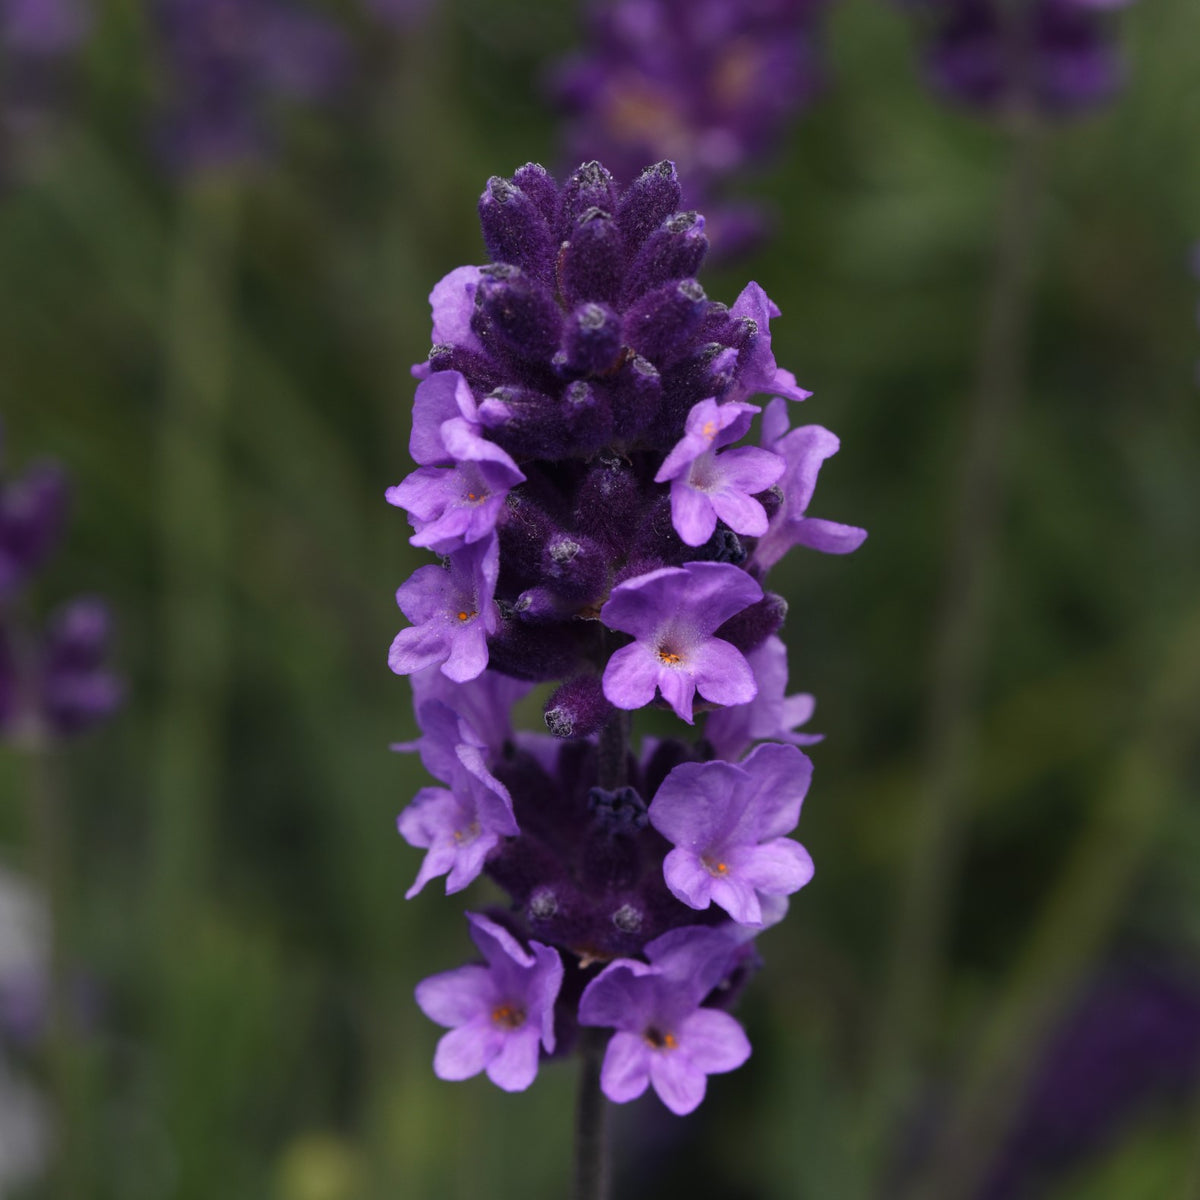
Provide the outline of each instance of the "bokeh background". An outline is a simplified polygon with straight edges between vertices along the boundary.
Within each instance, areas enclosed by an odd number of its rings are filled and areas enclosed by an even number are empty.
[[[428,289],[454,265],[484,260],[473,206],[487,178],[533,159],[563,169],[563,130],[544,81],[583,36],[575,6],[555,0],[466,0],[313,6],[338,32],[308,39],[301,64],[281,62],[286,36],[230,27],[262,53],[244,93],[226,80],[204,102],[253,104],[261,122],[226,160],[178,111],[195,32],[163,33],[148,4],[107,0],[70,54],[35,55],[4,45],[6,121],[0,202],[0,373],[6,473],[52,455],[74,478],[73,514],[62,550],[35,585],[39,609],[82,590],[108,598],[128,701],[117,718],[55,752],[61,807],[58,935],[73,994],[65,1069],[36,1037],[3,1045],[0,1082],[42,1112],[28,1127],[0,1105],[0,1195],[120,1200],[555,1197],[566,1194],[574,1065],[549,1064],[527,1094],[435,1081],[429,1066],[438,1033],[412,1003],[413,984],[470,956],[459,904],[429,891],[404,902],[419,856],[394,834],[394,816],[424,782],[419,763],[388,748],[413,733],[408,684],[387,671],[396,586],[423,560],[382,492],[405,475],[413,364],[429,349]],[[1008,153],[1006,135],[924,88],[910,14],[878,0],[839,0],[828,13],[823,94],[790,125],[776,155],[732,189],[775,210],[775,232],[752,254],[705,271],[708,295],[729,301],[754,277],[784,310],[772,331],[777,358],[815,392],[803,415],[838,432],[843,451],[824,468],[813,512],[869,528],[869,541],[849,559],[797,551],[773,579],[788,597],[792,682],[818,696],[816,779],[798,832],[818,864],[815,880],[761,945],[766,964],[740,1007],[756,1051],[744,1070],[716,1080],[696,1117],[671,1119],[652,1096],[614,1118],[620,1196],[835,1199],[894,1195],[932,1169],[917,1195],[951,1197],[939,1161],[975,1156],[970,1197],[1135,1200],[1200,1196],[1200,584],[1197,384],[1200,214],[1200,11],[1192,0],[1142,0],[1113,24],[1130,62],[1128,85],[1111,104],[1043,135],[1028,380],[1006,442],[999,538],[991,564],[977,726],[946,904],[944,954],[903,1053],[892,1046],[898,902],[914,856],[931,659]],[[1,756],[0,850],[7,870],[40,902],[30,757],[10,747]],[[19,1167],[67,1117],[68,1171]],[[292,104],[262,82],[291,78]]]

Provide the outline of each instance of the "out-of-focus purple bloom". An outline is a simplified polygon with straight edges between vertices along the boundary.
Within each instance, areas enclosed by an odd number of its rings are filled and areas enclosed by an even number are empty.
[[[31,467],[18,479],[0,484],[0,603],[8,598],[22,586],[57,545],[66,515],[68,488],[65,472],[55,463],[40,463]]]
[[[41,707],[45,722],[56,736],[78,733],[106,719],[120,707],[124,698],[124,685],[106,664],[112,625],[107,605],[95,597],[83,597],[72,601],[51,618],[44,638],[41,683]]]
[[[447,895],[464,889],[481,873],[487,855],[503,837],[516,835],[518,830],[508,791],[488,770],[478,747],[464,742],[455,746],[455,761],[447,766],[449,788],[423,788],[398,818],[397,829],[409,844],[428,851],[407,897],[415,897],[432,878],[447,874]]]
[[[867,536],[864,529],[807,516],[807,508],[812,498],[821,464],[839,449],[840,440],[821,426],[811,425],[790,429],[786,403],[778,398],[767,407],[762,422],[764,446],[782,458],[787,465],[779,483],[784,501],[771,518],[768,530],[758,541],[752,555],[752,562],[765,572],[775,565],[793,546],[802,545],[827,553],[840,554],[852,552],[860,546]]]
[[[90,14],[85,0],[0,0],[0,46],[10,55],[50,59],[71,53],[83,42],[90,25]]]
[[[752,700],[758,688],[743,654],[714,632],[731,617],[762,598],[762,589],[746,574],[730,564],[694,562],[679,568],[664,568],[627,581],[616,587],[599,615],[607,627],[633,635],[636,641],[612,654],[603,677],[604,694],[617,708],[636,709],[650,703],[658,689],[680,718],[691,724],[695,691],[715,704],[741,704]]]
[[[815,744],[824,739],[822,734],[793,732],[811,719],[815,706],[814,697],[806,692],[787,696],[788,662],[786,646],[779,637],[772,635],[760,646],[745,655],[758,684],[758,693],[750,703],[720,709],[709,715],[705,728],[705,738],[713,748],[715,757],[735,763],[755,741],[777,741],[799,746]]]
[[[945,95],[976,109],[1005,112],[1033,109],[1048,115],[1062,115],[1101,104],[1115,93],[1124,81],[1124,61],[1099,10],[1113,5],[1082,0],[1028,0],[1024,4],[1006,5],[999,0],[931,0],[924,6],[929,15],[930,29],[926,52],[926,71],[933,86]]]
[[[372,14],[401,33],[408,32],[423,21],[433,6],[434,0],[364,0],[365,6]]]
[[[498,572],[498,543],[494,536],[485,541],[476,542],[450,555],[446,566],[427,566],[418,569],[397,591],[397,604],[414,626],[398,633],[389,652],[389,667],[398,674],[410,674],[436,664],[449,679],[461,683],[478,677],[488,664],[487,636],[496,632],[498,620],[493,601]]]
[[[664,876],[673,894],[694,909],[703,909],[716,902],[741,925],[756,927],[764,923],[758,895],[790,896],[810,881],[813,871],[811,859],[802,846],[785,836],[795,828],[813,771],[809,758],[793,746],[764,743],[740,765],[725,762],[685,763],[675,768],[661,786],[649,809],[650,823],[676,847],[665,857]]]
[[[760,234],[766,220],[746,204],[732,205],[727,215],[709,193],[771,152],[791,119],[814,97],[821,80],[816,55],[817,24],[822,5],[811,0],[617,0],[606,4],[593,0],[587,10],[587,50],[564,63],[555,76],[554,91],[568,115],[567,152],[576,159],[601,158],[620,174],[632,176],[643,163],[665,157],[676,162],[689,203],[706,205],[715,246],[726,256],[748,245],[747,235]]]
[[[439,1040],[433,1068],[440,1079],[458,1081],[485,1071],[491,1081],[507,1092],[527,1089],[537,1074],[539,1047],[550,1053],[555,1049],[554,1005],[562,984],[563,968],[558,951],[531,939],[527,952],[506,929],[480,914],[467,913],[473,939],[488,965],[468,965],[429,978],[418,984],[415,994],[419,1007],[431,1020],[452,1030]]]
[[[322,17],[285,0],[156,0],[155,12],[167,71],[167,107],[163,122],[163,148],[172,165],[191,172],[241,165],[262,155],[269,142],[268,111],[277,100],[319,101],[335,93],[349,70],[349,50],[343,33]]]
[[[655,964],[655,942],[646,947],[651,963],[622,959],[611,964],[586,987],[579,1005],[580,1024],[615,1028],[602,1064],[601,1087],[608,1099],[620,1104],[637,1098],[651,1085],[668,1109],[680,1116],[692,1112],[704,1099],[708,1075],[736,1069],[748,1059],[752,1049],[740,1024],[726,1012],[699,1006],[716,982],[708,968],[715,960],[711,952],[714,930],[675,930],[661,964]],[[726,940],[722,967],[731,960],[733,945]]]
[[[1113,1146],[1121,1128],[1155,1107],[1183,1105],[1200,1082],[1200,979],[1194,970],[1164,961],[1147,960],[1111,967],[1085,989],[1048,1044],[1019,1119],[979,1200],[1033,1200],[1049,1194],[1055,1180],[1095,1149]]]
[[[655,482],[671,482],[672,523],[684,542],[693,547],[704,545],[714,534],[718,518],[736,533],[757,538],[767,531],[767,512],[753,496],[770,488],[784,471],[784,461],[769,452],[751,446],[717,452],[743,437],[758,407],[739,403],[721,405],[709,398],[695,405],[688,416],[683,437],[673,448],[655,477]]]

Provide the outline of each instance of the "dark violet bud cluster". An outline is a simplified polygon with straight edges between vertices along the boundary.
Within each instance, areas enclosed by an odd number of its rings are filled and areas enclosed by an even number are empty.
[[[622,177],[632,177],[643,163],[667,156],[677,164],[688,202],[707,207],[716,249],[723,254],[734,254],[759,237],[766,225],[764,214],[752,204],[713,203],[713,188],[769,155],[791,120],[816,94],[822,81],[816,48],[824,5],[820,0],[621,0],[614,3],[593,1],[586,10],[587,50],[562,65],[553,84],[557,99],[567,113],[566,148],[575,159],[599,157]]]
[[[752,942],[813,874],[808,854],[792,839],[812,772],[802,746],[820,739],[794,730],[812,715],[812,697],[788,696],[783,599],[764,588],[768,572],[793,545],[844,554],[862,543],[864,531],[806,515],[820,467],[839,443],[821,426],[790,427],[789,404],[808,395],[772,356],[770,322],[779,312],[755,282],[729,307],[709,299],[695,278],[706,249],[703,217],[679,210],[680,188],[672,163],[648,167],[624,190],[594,161],[559,185],[535,164],[488,184],[479,209],[491,265],[455,269],[432,290],[433,350],[418,368],[410,450],[418,468],[387,493],[440,562],[418,568],[396,595],[410,626],[395,636],[388,662],[411,680],[421,738],[409,745],[440,785],[423,788],[398,819],[401,835],[426,853],[409,896],[440,875],[454,893],[485,873],[512,898],[508,911],[470,918],[484,965],[427,979],[416,996],[429,1017],[449,1027],[434,1062],[439,1076],[457,1079],[483,1071],[505,1089],[528,1086],[540,1052],[569,1053],[580,1024],[613,1028],[601,1084],[611,1100],[629,1100],[651,1084],[673,1112],[690,1112],[702,1099],[707,1074],[736,1068],[750,1051],[739,1025],[722,1010],[757,961]],[[627,713],[654,704],[704,728],[696,740],[646,739],[639,754],[626,744]],[[513,732],[510,709],[538,683],[550,683],[543,733]],[[759,444],[743,444],[761,412]]]
[[[1053,117],[1101,104],[1116,92],[1124,80],[1124,62],[1102,10],[1120,7],[1126,0],[985,0],[910,0],[908,6],[921,14],[927,23],[925,68],[932,87],[948,97],[975,109],[1003,113],[1034,110]]]
[[[160,133],[163,155],[175,167],[188,171],[223,168],[253,161],[265,152],[270,142],[266,118],[271,107],[279,101],[313,101],[331,96],[345,79],[349,69],[349,46],[342,32],[331,22],[289,0],[153,0],[165,71],[166,108]]]
[[[0,481],[0,738],[25,743],[74,734],[105,718],[119,706],[123,687],[106,665],[110,618],[103,603],[93,598],[75,598],[54,614],[42,629],[31,628],[23,600],[30,581],[59,542],[67,505],[67,482],[57,465],[39,462],[15,480]]]

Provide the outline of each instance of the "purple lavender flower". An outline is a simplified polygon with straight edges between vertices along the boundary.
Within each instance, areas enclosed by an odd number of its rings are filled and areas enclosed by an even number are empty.
[[[527,952],[506,929],[480,914],[468,913],[472,938],[488,965],[469,965],[428,978],[416,986],[416,1002],[428,1018],[452,1030],[440,1039],[434,1059],[434,1073],[443,1080],[460,1081],[486,1070],[489,1079],[505,1091],[522,1091],[536,1078],[540,1045],[548,1054],[555,1049],[554,1005],[562,984],[563,966],[558,952],[539,942],[530,940]]]
[[[683,437],[670,452],[654,479],[657,483],[671,481],[671,504],[673,525],[687,546],[702,546],[713,536],[719,518],[735,533],[759,538],[767,532],[768,520],[764,507],[753,496],[770,488],[784,471],[784,461],[772,453],[751,447],[729,450],[719,456],[717,451],[741,439],[759,408],[739,403],[720,405],[710,398],[695,405],[688,416]]]
[[[163,145],[170,162],[183,170],[200,171],[241,165],[261,156],[267,146],[266,113],[276,100],[319,100],[331,95],[347,75],[349,50],[341,32],[314,13],[303,12],[284,0],[156,0],[155,16],[169,73],[169,100],[163,124]]]
[[[771,346],[770,320],[781,315],[778,306],[773,303],[759,284],[751,282],[744,288],[731,308],[731,316],[748,323],[758,333],[745,357],[736,387],[730,395],[743,397],[762,392],[801,402],[811,397],[811,392],[798,386],[795,375],[788,370],[778,367]]]
[[[773,515],[768,528],[755,547],[753,557],[754,564],[765,572],[775,565],[793,546],[802,545],[827,553],[844,554],[857,549],[867,537],[864,529],[807,516],[807,509],[813,494],[821,464],[839,449],[840,440],[821,426],[809,425],[790,430],[786,403],[777,399],[767,406],[762,422],[764,446],[782,458],[786,465],[779,485],[783,495],[783,503]]]
[[[619,172],[630,176],[644,163],[664,156],[677,162],[688,199],[710,208],[716,244],[725,255],[736,253],[759,238],[769,222],[751,204],[713,205],[710,193],[752,163],[766,159],[788,124],[814,96],[821,84],[816,52],[818,4],[812,0],[621,0],[611,4],[593,0],[587,10],[587,50],[560,66],[553,87],[569,118],[565,141],[574,159],[600,158]]]
[[[784,836],[795,828],[811,777],[812,763],[800,750],[788,745],[762,744],[740,766],[725,762],[685,763],[675,768],[660,788],[649,809],[650,823],[676,847],[666,857],[663,873],[672,893],[692,908],[703,909],[715,902],[741,925],[756,926],[763,924],[759,895],[789,896],[809,882],[813,872],[812,861],[801,845]]]
[[[56,463],[40,463],[32,466],[17,480],[0,484],[0,600],[7,599],[25,583],[57,545],[65,518],[68,494],[66,475]]]
[[[1064,115],[1102,103],[1116,92],[1124,80],[1124,64],[1098,9],[1116,6],[1087,0],[1028,0],[1023,5],[1007,6],[995,0],[934,0],[926,6],[931,29],[926,54],[926,71],[933,87],[953,99],[975,109],[1003,112],[1034,109],[1048,115]]]
[[[449,556],[446,567],[430,566],[420,568],[397,590],[397,602],[405,616],[415,624],[397,634],[389,653],[389,667],[398,674],[409,674],[437,664],[449,679],[462,683],[480,675],[488,663],[487,637],[497,630],[498,619],[492,602],[498,573],[498,542],[494,536],[485,541],[476,542]]]
[[[823,735],[793,731],[810,720],[815,708],[815,699],[805,692],[787,696],[788,665],[787,650],[781,639],[773,634],[759,647],[746,655],[758,685],[758,693],[750,703],[720,709],[709,715],[705,727],[705,738],[712,747],[715,757],[730,762],[736,762],[754,742],[768,740],[800,746],[814,744],[823,740]]]
[[[758,688],[744,655],[728,642],[715,636],[715,630],[731,617],[762,598],[762,589],[748,575],[729,564],[694,562],[679,568],[663,568],[617,585],[599,617],[608,627],[634,635],[636,641],[612,654],[603,677],[604,694],[616,707],[635,710],[651,702],[657,689],[680,717],[691,725],[695,691],[716,704],[742,704],[752,700]]]
[[[0,44],[11,54],[26,55],[50,58],[69,53],[80,45],[89,28],[89,14],[81,0],[0,0]]]
[[[749,1056],[752,1049],[740,1024],[729,1014],[700,1004],[716,982],[709,967],[721,958],[711,954],[713,930],[678,930],[670,938],[666,962],[655,965],[656,942],[645,947],[651,963],[622,959],[611,964],[587,985],[579,1004],[579,1023],[616,1029],[608,1044],[601,1072],[601,1088],[611,1101],[622,1104],[638,1097],[651,1085],[667,1108],[679,1116],[693,1112],[705,1096],[708,1075],[737,1069]],[[721,972],[732,959],[733,943],[725,940]]]
[[[106,719],[118,709],[124,700],[124,685],[106,664],[112,622],[107,605],[95,597],[82,597],[72,601],[52,617],[47,629],[42,651],[41,704],[44,720],[53,733],[62,736],[78,733]]]
[[[405,898],[413,898],[431,879],[447,874],[446,894],[462,890],[480,875],[487,856],[503,837],[516,835],[518,831],[508,790],[488,771],[479,748],[463,741],[455,747],[455,761],[446,763],[449,788],[423,788],[397,819],[397,829],[410,845],[428,850],[416,879]]]

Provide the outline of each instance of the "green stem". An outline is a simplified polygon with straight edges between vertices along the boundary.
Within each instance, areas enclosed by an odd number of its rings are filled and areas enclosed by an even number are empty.
[[[989,585],[996,549],[1004,464],[1008,438],[1024,387],[1031,306],[1037,191],[1037,130],[1031,119],[1013,127],[1008,172],[1000,211],[995,266],[978,360],[977,382],[954,507],[955,517],[942,592],[925,723],[925,771],[915,819],[914,839],[901,892],[878,1031],[878,1128],[886,1137],[899,1117],[919,1057],[921,1024],[937,994],[950,900],[961,854],[970,763],[977,736],[977,691],[987,639]]]
[[[231,304],[237,194],[228,180],[194,182],[183,191],[170,271],[164,328],[165,384],[159,436],[158,541],[162,588],[161,653],[162,684],[155,764],[154,918],[158,923],[158,946],[169,964],[203,883],[209,857],[208,815],[216,809],[223,783],[224,715],[228,657],[228,523],[224,449],[230,372]]]

